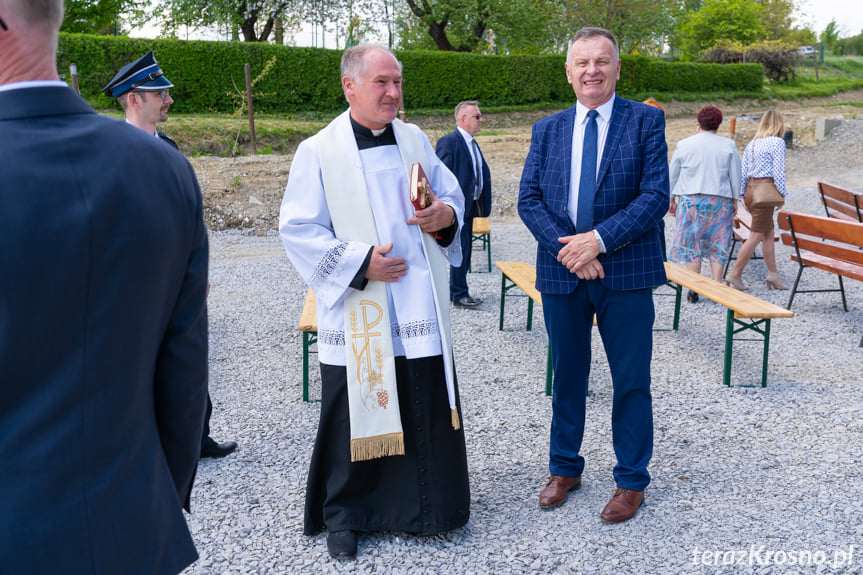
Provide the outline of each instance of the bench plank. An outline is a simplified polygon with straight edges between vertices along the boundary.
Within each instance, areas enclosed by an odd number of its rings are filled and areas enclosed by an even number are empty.
[[[840,292],[844,311],[848,311],[842,276],[863,282],[863,223],[839,219],[816,216],[782,210],[777,216],[783,243],[793,247],[795,251],[790,258],[798,263],[798,272],[791,290],[786,308],[790,308],[797,293]],[[812,267],[836,274],[839,287],[834,289],[814,289],[806,290],[798,289],[803,270],[807,267]]]
[[[317,332],[316,309],[316,300],[314,292],[309,288],[307,292],[298,327],[299,331],[307,332],[308,331]]]
[[[740,318],[768,318],[793,317],[793,312],[772,303],[760,299],[747,293],[722,284],[712,279],[692,271],[679,264],[671,262],[665,262],[666,274],[669,280],[700,294],[734,311],[735,317]]]
[[[817,185],[820,193],[822,203],[825,207],[825,213],[829,217],[847,221],[863,222],[863,195],[828,183],[819,181]]]

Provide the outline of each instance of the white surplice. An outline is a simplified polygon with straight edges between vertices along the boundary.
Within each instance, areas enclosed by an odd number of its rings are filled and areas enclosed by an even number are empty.
[[[319,361],[332,365],[346,365],[343,300],[352,289],[350,285],[372,245],[361,242],[342,242],[334,234],[322,181],[319,154],[320,137],[313,136],[300,144],[294,157],[280,213],[280,234],[289,257],[299,273],[316,294],[317,305]],[[345,160],[363,169],[380,244],[394,243],[390,256],[405,257],[408,262],[408,274],[399,281],[387,284],[394,354],[409,359],[441,355],[441,328],[436,317],[429,270],[422,248],[418,226],[409,226],[405,221],[414,215],[408,197],[408,176],[396,146],[384,146],[358,151],[352,130],[346,129],[344,137],[351,140]],[[441,251],[451,266],[461,264],[460,230],[463,220],[463,197],[456,178],[439,160],[425,135],[416,125],[403,124],[403,132],[421,140],[427,156],[429,168],[426,172],[435,194],[455,211],[459,228],[452,243]]]

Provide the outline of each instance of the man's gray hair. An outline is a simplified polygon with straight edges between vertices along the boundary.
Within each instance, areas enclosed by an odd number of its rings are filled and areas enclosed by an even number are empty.
[[[47,29],[55,32],[59,30],[62,25],[64,16],[64,0],[7,0],[7,4],[28,26],[39,27],[45,26]]]
[[[617,40],[612,33],[607,30],[597,27],[584,27],[576,32],[576,33],[569,42],[567,56],[569,55],[569,50],[577,41],[599,37],[603,37],[609,40],[613,45],[615,53],[619,59],[619,52]]]
[[[475,100],[470,101],[463,101],[458,103],[455,108],[455,118],[457,123],[461,115],[461,112],[464,108],[472,106],[479,108],[479,101]]]

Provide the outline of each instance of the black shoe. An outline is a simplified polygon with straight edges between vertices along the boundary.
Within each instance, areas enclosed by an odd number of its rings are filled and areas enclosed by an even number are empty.
[[[699,301],[699,297],[698,293],[692,291],[688,291],[687,296],[687,300],[692,303],[695,303]]]
[[[327,539],[327,548],[330,556],[336,559],[343,560],[355,559],[357,552],[357,536],[356,532],[347,530],[335,531],[329,532]]]
[[[473,298],[467,295],[466,297],[453,301],[453,305],[456,307],[467,308],[473,308],[481,304],[483,300]]]
[[[207,438],[202,445],[200,457],[203,458],[221,458],[226,456],[233,452],[237,449],[238,445],[236,442],[231,441],[222,443],[218,443],[210,438]]]

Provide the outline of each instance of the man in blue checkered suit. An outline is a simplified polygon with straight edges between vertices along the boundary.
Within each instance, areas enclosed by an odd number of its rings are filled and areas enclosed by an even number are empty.
[[[613,471],[617,490],[600,515],[608,523],[631,519],[641,505],[650,477],[646,469],[652,454],[653,432],[650,381],[654,311],[651,288],[666,282],[658,225],[669,204],[669,177],[663,111],[615,95],[620,66],[616,40],[609,32],[598,28],[583,28],[571,40],[565,70],[578,100],[576,106],[535,123],[521,181],[518,206],[520,216],[538,242],[536,288],[542,293],[545,321],[551,345],[554,375],[550,448],[550,480],[540,495],[540,508],[552,509],[567,501],[568,493],[580,487],[585,458],[580,455],[585,415],[585,395],[591,360],[591,333],[594,313],[609,362],[614,388],[612,415],[613,442],[617,463]]]

